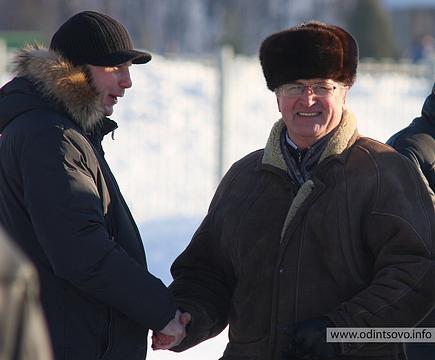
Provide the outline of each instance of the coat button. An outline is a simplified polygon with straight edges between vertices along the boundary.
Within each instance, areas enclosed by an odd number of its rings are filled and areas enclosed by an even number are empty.
[[[280,274],[283,274],[284,273],[284,269],[282,268],[280,268],[279,271]]]

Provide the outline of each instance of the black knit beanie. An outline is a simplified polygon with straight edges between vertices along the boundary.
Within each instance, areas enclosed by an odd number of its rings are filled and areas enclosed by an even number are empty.
[[[131,38],[127,30],[121,23],[106,15],[92,11],[84,11],[73,16],[64,23],[53,36],[51,40],[50,49],[59,53],[66,59],[75,65],[79,65],[88,64],[98,66],[113,66],[122,64],[129,61],[135,64],[139,64],[146,63],[151,60],[151,55],[143,51],[134,50]]]
[[[346,31],[340,27],[315,21],[311,21],[301,25],[273,34],[266,38],[261,45],[259,56],[261,64],[268,88],[272,91],[281,85],[300,79],[329,78],[344,83],[349,86],[353,85],[356,78],[358,59],[358,46],[356,40]]]

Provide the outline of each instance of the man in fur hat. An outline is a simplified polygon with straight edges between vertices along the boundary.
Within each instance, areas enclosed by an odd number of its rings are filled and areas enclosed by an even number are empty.
[[[116,123],[108,118],[117,102],[132,85],[129,70],[130,64],[146,64],[151,58],[150,53],[134,50],[129,34],[123,25],[109,16],[87,10],[75,15],[63,24],[53,36],[49,50],[35,46],[20,50],[16,58],[16,77],[0,90],[0,223],[36,265],[41,283],[41,299],[47,320],[56,359],[118,359],[141,360],[145,358],[148,329],[158,330],[170,337],[170,342],[176,344],[183,338],[187,315],[181,315],[171,294],[161,281],[148,272],[143,245],[136,225],[105,158],[101,143],[104,136],[116,128]]]
[[[251,153],[234,164],[220,183],[206,216],[187,248],[175,261],[171,269],[174,280],[170,287],[180,307],[193,315],[186,338],[173,351],[181,351],[216,335],[229,325],[229,341],[221,360],[342,359],[370,359],[383,360],[404,359],[402,343],[334,343],[326,341],[326,329],[333,327],[413,327],[433,308],[435,297],[435,265],[433,261],[435,225],[434,208],[425,184],[410,163],[389,147],[358,134],[355,117],[346,106],[346,96],[356,77],[358,54],[356,41],[348,32],[337,26],[316,22],[309,22],[269,36],[260,47],[260,60],[268,88],[274,92],[282,118],[273,127],[265,148]]]

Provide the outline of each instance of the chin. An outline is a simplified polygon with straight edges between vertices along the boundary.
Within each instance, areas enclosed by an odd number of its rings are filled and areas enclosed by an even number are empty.
[[[113,114],[113,108],[104,108],[104,114],[105,116],[109,116]]]

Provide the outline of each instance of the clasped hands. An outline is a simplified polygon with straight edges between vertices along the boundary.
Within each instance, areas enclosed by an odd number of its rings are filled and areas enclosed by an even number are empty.
[[[159,331],[154,331],[152,337],[152,346],[153,350],[166,350],[171,348],[180,344],[186,335],[186,325],[190,322],[191,318],[190,314],[186,312],[183,313],[179,310],[177,310],[174,319],[169,322],[164,328]]]

